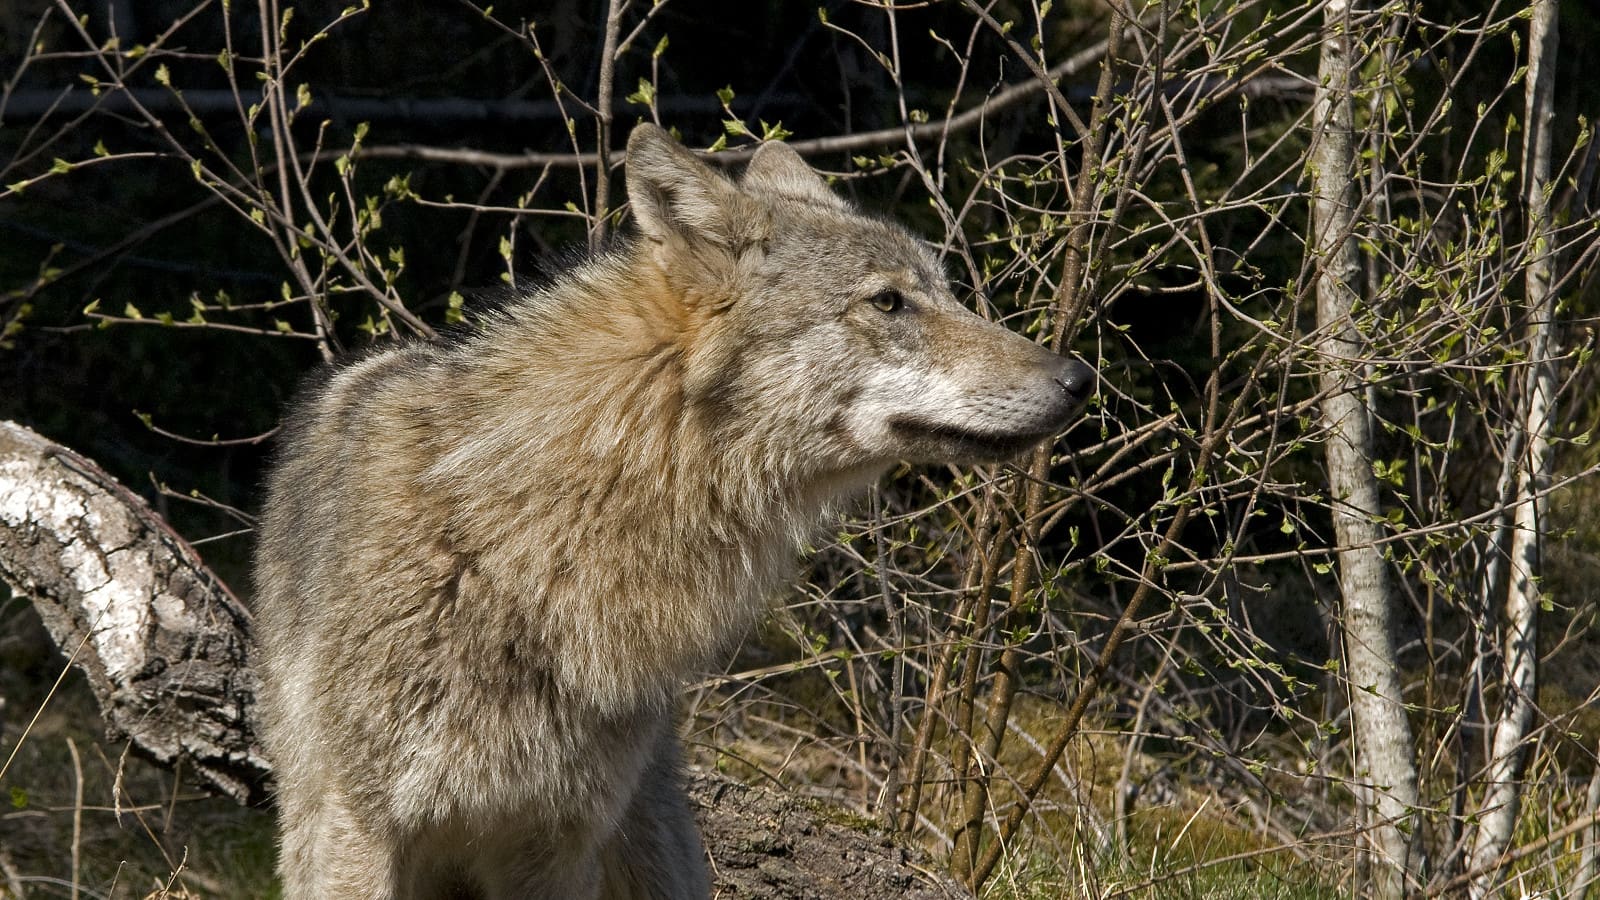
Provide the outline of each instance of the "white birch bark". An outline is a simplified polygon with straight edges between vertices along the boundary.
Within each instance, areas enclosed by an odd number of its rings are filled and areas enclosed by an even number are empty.
[[[1469,861],[1469,871],[1492,865],[1509,847],[1521,801],[1521,777],[1526,760],[1529,732],[1534,720],[1537,680],[1537,629],[1540,600],[1542,534],[1553,461],[1550,442],[1552,400],[1556,387],[1556,371],[1550,359],[1551,327],[1556,305],[1552,289],[1553,263],[1550,236],[1549,183],[1553,80],[1557,40],[1557,0],[1532,0],[1528,65],[1525,88],[1527,119],[1524,148],[1524,196],[1528,223],[1525,292],[1530,313],[1525,419],[1520,425],[1525,453],[1520,470],[1509,553],[1510,577],[1503,622],[1503,686],[1500,715],[1495,727],[1479,827]],[[1492,871],[1472,881],[1468,895],[1475,899],[1491,895],[1498,872]]]
[[[83,672],[98,701],[109,730],[130,740],[133,749],[164,766],[182,764],[187,774],[242,803],[263,801],[267,764],[253,737],[254,674],[250,668],[250,617],[244,606],[208,571],[196,553],[139,498],[90,461],[13,423],[0,422],[0,578],[20,596],[32,599],[42,621],[63,653]]]
[[[1417,780],[1411,729],[1404,708],[1393,638],[1393,599],[1387,567],[1376,542],[1383,536],[1377,486],[1372,467],[1370,423],[1360,371],[1366,345],[1352,318],[1362,271],[1355,241],[1355,149],[1351,94],[1355,63],[1349,31],[1354,3],[1349,0],[1328,0],[1314,109],[1312,244],[1320,262],[1317,278],[1318,349],[1322,357],[1323,419],[1342,601],[1341,623],[1357,757],[1356,783],[1365,784],[1366,813],[1373,825],[1373,898],[1401,898],[1423,867],[1416,835]]]

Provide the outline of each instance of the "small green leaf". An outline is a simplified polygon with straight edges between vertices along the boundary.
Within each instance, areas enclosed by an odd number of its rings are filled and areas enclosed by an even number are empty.
[[[625,98],[627,102],[648,107],[653,103],[655,96],[654,85],[642,76],[638,82],[638,86],[636,90]]]

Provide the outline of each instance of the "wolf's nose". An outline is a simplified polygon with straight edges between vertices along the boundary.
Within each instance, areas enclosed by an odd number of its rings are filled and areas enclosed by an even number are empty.
[[[1058,372],[1053,376],[1053,380],[1061,387],[1075,406],[1082,405],[1093,392],[1097,373],[1088,366],[1075,360],[1063,358]]]

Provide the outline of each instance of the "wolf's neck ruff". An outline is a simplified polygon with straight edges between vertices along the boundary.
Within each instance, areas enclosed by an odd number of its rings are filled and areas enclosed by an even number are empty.
[[[604,706],[629,705],[670,692],[682,678],[702,670],[746,631],[792,568],[798,545],[828,519],[845,497],[881,472],[882,462],[846,473],[805,467],[799,453],[779,451],[771,437],[728,420],[725,406],[695,395],[692,383],[713,383],[732,374],[696,371],[725,361],[703,347],[716,318],[687,309],[692,300],[670,294],[671,284],[640,269],[625,252],[591,261],[550,288],[550,292],[490,320],[460,346],[442,351],[432,364],[442,388],[467,414],[441,424],[441,455],[418,477],[418,488],[452,511],[445,534],[450,550],[468,560],[489,581],[526,603],[561,685]],[[595,602],[604,603],[609,637],[598,641],[575,625],[593,619]]]

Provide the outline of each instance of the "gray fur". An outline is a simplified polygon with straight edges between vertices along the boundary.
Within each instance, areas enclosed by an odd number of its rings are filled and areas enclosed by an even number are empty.
[[[280,868],[287,898],[706,898],[709,889],[702,849],[680,783],[674,700],[683,681],[721,660],[790,576],[797,545],[896,460],[971,460],[1003,457],[1054,435],[1091,387],[1093,374],[963,310],[927,250],[899,227],[855,213],[787,146],[763,147],[738,183],[701,163],[658,128],[642,125],[629,137],[627,182],[641,237],[514,302],[456,344],[404,344],[357,359],[305,394],[288,422],[268,488],[256,569],[264,738],[275,762],[282,841]],[[879,309],[891,289],[905,299],[900,310]]]

